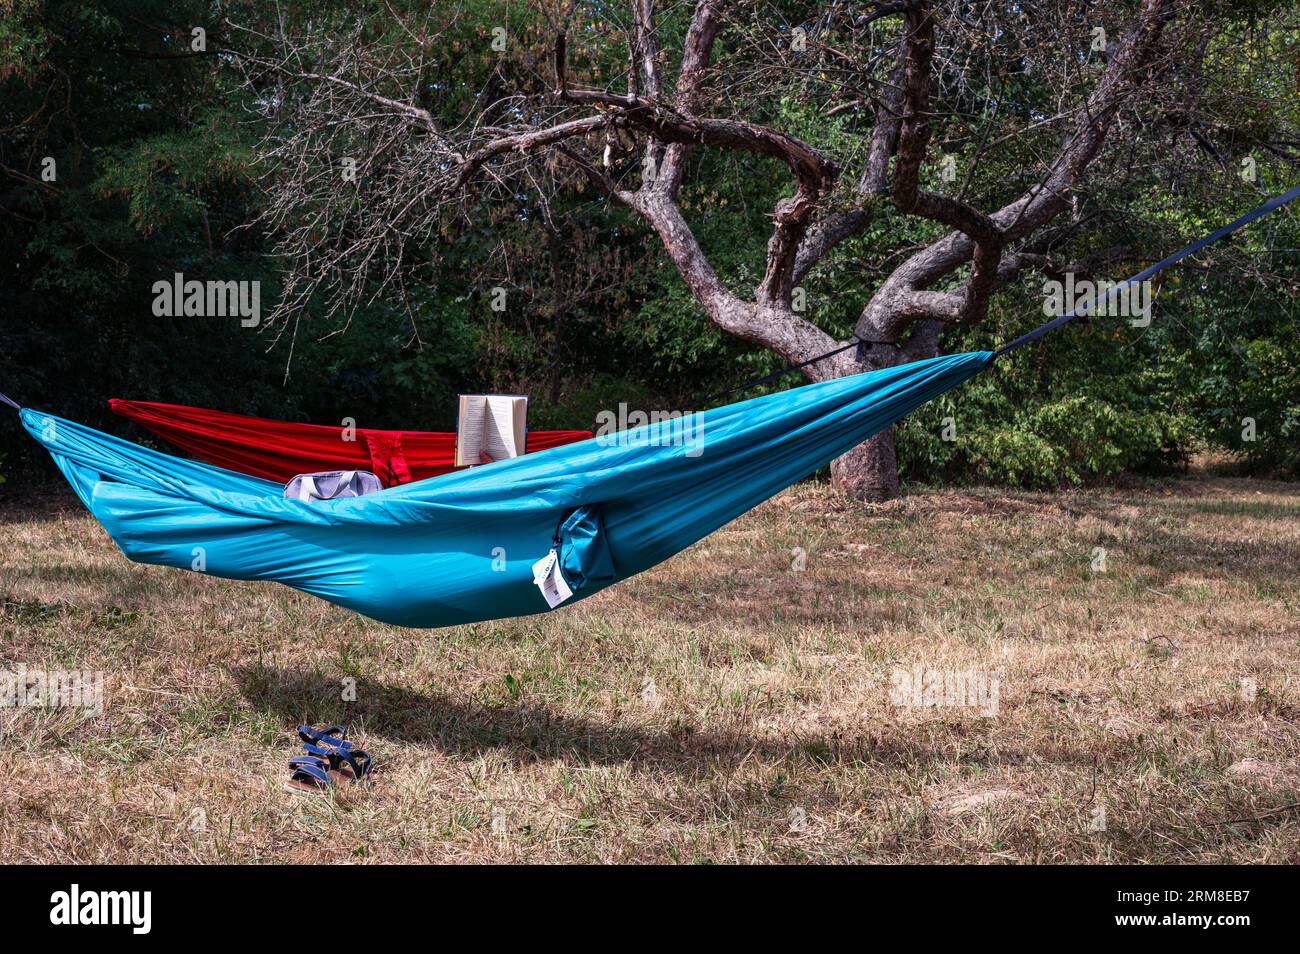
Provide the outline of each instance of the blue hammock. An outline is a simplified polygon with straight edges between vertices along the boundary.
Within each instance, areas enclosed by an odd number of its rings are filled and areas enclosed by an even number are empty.
[[[703,412],[703,426],[687,436],[678,420],[625,431],[608,444],[597,438],[358,497],[307,503],[283,498],[279,484],[149,450],[55,416],[24,409],[3,393],[0,402],[19,410],[25,426],[50,452],[78,495],[128,557],[139,562],[198,570],[233,579],[277,581],[384,622],[415,627],[436,627],[545,612],[550,606],[533,581],[533,564],[555,549],[564,580],[577,600],[663,561],[877,433],[915,408],[973,376],[995,359],[1039,339],[1119,293],[1300,196],[1299,185],[1110,288],[1083,305],[990,352],[959,353],[815,384]],[[859,345],[855,341],[759,380],[770,380]]]
[[[20,411],[24,425],[49,451],[79,497],[130,560],[199,571],[231,579],[277,581],[386,623],[416,627],[437,627],[545,612],[549,605],[533,581],[532,565],[555,548],[574,602],[665,560],[985,368],[994,355],[981,351],[940,357],[800,387],[703,412],[693,432],[671,420],[351,498],[310,502],[285,499],[279,484],[157,452],[31,408]]]

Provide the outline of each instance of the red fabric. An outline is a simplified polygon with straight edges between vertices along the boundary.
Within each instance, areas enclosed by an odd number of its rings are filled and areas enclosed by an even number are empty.
[[[196,457],[225,468],[283,483],[302,473],[347,469],[372,470],[386,487],[453,471],[455,435],[449,432],[396,431],[355,428],[354,440],[345,440],[343,427],[301,424],[178,405],[110,399],[113,412],[134,421]],[[526,449],[531,452],[588,439],[593,434],[582,430],[529,431]]]
[[[389,486],[412,481],[409,466],[405,456],[400,433],[369,431],[363,434],[371,462],[371,469],[385,486]]]

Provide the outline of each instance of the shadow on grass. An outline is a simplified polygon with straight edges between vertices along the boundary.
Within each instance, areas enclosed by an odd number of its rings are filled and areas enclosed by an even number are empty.
[[[518,701],[501,705],[483,704],[433,691],[423,692],[358,677],[355,702],[341,702],[339,680],[312,672],[247,665],[233,672],[247,702],[286,724],[344,722],[362,729],[368,735],[405,743],[433,745],[451,755],[473,759],[492,749],[504,750],[518,762],[567,759],[613,764],[630,760],[677,761],[689,754],[742,755],[756,746],[729,737],[702,737],[688,727],[673,733],[658,733],[560,715],[543,706]],[[798,751],[799,745],[790,745],[788,751]]]
[[[565,760],[602,764],[632,762],[641,767],[693,772],[754,759],[770,763],[791,759],[820,763],[859,763],[914,772],[917,764],[953,761],[984,765],[1019,765],[1046,757],[1055,764],[1091,765],[1096,753],[1089,747],[1054,746],[1051,751],[998,749],[985,754],[970,737],[981,731],[974,722],[944,725],[939,738],[904,738],[896,726],[877,726],[851,737],[837,732],[818,735],[793,734],[785,738],[760,738],[734,733],[718,733],[683,724],[670,731],[655,731],[557,714],[543,705],[515,702],[498,705],[482,704],[433,691],[425,693],[358,677],[355,702],[341,702],[339,680],[318,673],[252,665],[232,671],[244,696],[253,707],[288,725],[344,722],[375,736],[397,742],[432,745],[452,756],[473,760],[490,750],[502,751],[518,763]]]
[[[1242,539],[1223,542],[1205,539],[1185,530],[1157,528],[1150,531],[1138,543],[1136,550],[1142,563],[1162,573],[1161,586],[1171,577],[1179,573],[1196,572],[1210,579],[1229,581],[1269,582],[1289,589],[1294,586],[1297,565],[1300,561],[1300,546],[1293,542],[1277,542],[1254,539]]]
[[[47,483],[15,489],[9,488],[0,489],[0,525],[53,522],[71,516],[88,515],[85,508],[70,487],[60,479],[52,480]]]

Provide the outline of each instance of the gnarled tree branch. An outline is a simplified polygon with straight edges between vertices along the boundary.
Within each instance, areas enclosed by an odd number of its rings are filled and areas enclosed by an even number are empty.
[[[1004,245],[1028,236],[1069,206],[1069,194],[1099,150],[1121,104],[1142,84],[1163,28],[1174,13],[1175,0],[1144,0],[1134,22],[1078,116],[1070,135],[1052,162],[1042,182],[985,219]],[[953,219],[947,223],[957,229],[912,255],[886,279],[863,311],[855,329],[859,337],[896,340],[909,322],[928,317],[948,322],[980,318],[999,279],[998,259],[986,239],[980,247],[984,220]],[[953,294],[930,291],[931,286],[968,263],[973,263],[959,307],[954,308]],[[896,171],[895,198],[908,196],[911,173],[905,171],[901,188]],[[907,123],[899,145],[901,164]]]

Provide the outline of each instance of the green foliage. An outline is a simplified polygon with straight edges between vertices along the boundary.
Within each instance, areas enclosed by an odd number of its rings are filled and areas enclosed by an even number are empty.
[[[1202,429],[1179,393],[1179,375],[1160,363],[1160,356],[1138,345],[1124,332],[1081,333],[1074,330],[1079,339],[1054,342],[1059,347],[1008,356],[993,370],[917,412],[897,428],[901,471],[915,480],[978,481],[1044,489],[1112,478],[1124,472],[1159,473],[1184,464]]]
[[[979,425],[964,446],[959,442],[959,453],[965,453],[971,473],[984,481],[1030,487],[1049,487],[1111,477],[1126,471],[1152,471],[1180,461],[1196,429],[1192,419],[1158,409],[1135,410],[1121,402],[1095,396],[1071,395],[1015,413],[1009,421],[992,421]]]
[[[1300,330],[1292,302],[1281,289],[1275,297],[1260,296],[1247,308],[1220,302],[1217,294],[1201,304],[1201,319],[1218,333],[1185,334],[1175,343],[1189,368],[1185,380],[1208,443],[1230,454],[1247,472],[1293,477],[1300,473],[1300,354],[1295,343]],[[1296,247],[1294,235],[1284,240]]]
[[[0,82],[0,153],[10,174],[0,179],[0,211],[7,225],[0,235],[0,289],[7,306],[0,314],[0,362],[6,370],[3,390],[26,403],[112,429],[105,399],[115,396],[197,403],[263,413],[293,412],[296,395],[279,393],[277,368],[262,355],[266,344],[234,321],[158,318],[152,314],[152,284],[180,270],[189,276],[262,280],[270,298],[275,276],[251,237],[239,232],[254,199],[228,84],[195,58],[166,58],[178,44],[151,24],[206,21],[206,3],[48,1],[16,7],[38,25],[42,40],[39,54]],[[0,420],[0,432],[13,473],[48,473],[50,465],[7,413]],[[6,18],[3,30],[25,29],[15,18]],[[51,182],[42,177],[48,167],[56,173]]]
[[[103,173],[89,186],[100,199],[124,198],[131,223],[146,238],[159,228],[204,229],[205,240],[212,241],[209,206],[230,191],[236,199],[244,197],[251,183],[249,146],[235,137],[242,131],[235,118],[224,110],[215,110],[197,127],[180,132],[168,131],[101,150],[98,164]]]
[[[42,5],[41,0],[7,0],[3,7],[4,16],[0,18],[0,81],[12,76],[28,73],[36,69],[42,59],[49,37],[38,16]]]

